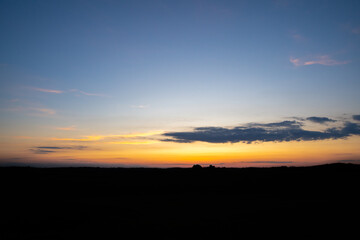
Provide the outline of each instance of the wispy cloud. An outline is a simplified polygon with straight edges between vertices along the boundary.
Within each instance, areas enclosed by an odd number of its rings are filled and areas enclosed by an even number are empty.
[[[40,154],[47,154],[57,152],[53,150],[40,149],[36,148],[34,149],[29,149],[29,151],[33,152],[31,153]]]
[[[150,131],[152,132],[137,133],[118,135],[100,135],[86,136],[78,138],[52,138],[49,140],[58,141],[83,142],[98,142],[100,141],[105,143],[118,144],[148,144],[158,142],[156,141],[148,138],[153,136],[160,135],[164,133],[164,131]]]
[[[65,141],[82,142],[88,142],[99,141],[104,139],[104,136],[84,136],[86,137],[76,138],[59,138],[53,137],[55,138],[50,138],[50,140],[57,141]]]
[[[158,135],[164,133],[164,131],[150,131],[152,132],[136,133],[121,135],[113,135],[120,138],[128,138],[145,137],[149,136]]]
[[[34,139],[36,137],[26,136],[14,136],[11,138],[24,140]]]
[[[296,31],[290,31],[289,34],[292,39],[296,41],[301,42],[306,41],[306,38],[301,34]]]
[[[94,93],[90,93],[78,90],[80,91],[77,91],[84,95],[89,96],[105,97],[109,97],[108,96],[104,94]]]
[[[49,89],[39,88],[31,87],[32,90],[37,91],[49,93],[53,93],[58,94],[64,93],[64,91],[58,90]]]
[[[304,41],[305,39],[302,35],[295,33],[294,33],[291,35],[294,40],[300,41]]]
[[[15,103],[20,102],[20,99],[16,98],[12,99],[10,99],[6,102]]]
[[[48,115],[52,115],[56,114],[56,111],[52,109],[44,108],[29,108],[32,110],[38,113]]]
[[[74,131],[77,130],[76,126],[70,126],[68,127],[55,127],[56,130],[70,131]]]
[[[131,108],[140,109],[144,109],[149,107],[146,105],[131,105]]]
[[[34,147],[28,150],[36,154],[46,154],[58,152],[64,150],[83,150],[88,148],[87,146],[83,146],[79,145],[80,146],[42,146]]]
[[[71,89],[66,91],[62,90],[46,89],[45,88],[29,87],[30,90],[36,91],[48,93],[62,94],[63,93],[75,93],[87,96],[105,97],[109,97],[109,96],[104,94],[98,93],[91,93],[87,92],[77,89]]]
[[[301,59],[290,57],[289,61],[292,63],[296,66],[301,66],[304,64],[299,60]]]
[[[76,150],[83,150],[87,148],[87,146],[83,146],[79,145],[81,146],[39,146],[35,148],[42,149],[47,149],[58,150],[62,150],[66,149],[67,150],[71,149]]]
[[[317,64],[327,66],[341,65],[350,63],[350,61],[338,61],[334,59],[333,59],[328,55],[323,55],[310,59],[306,59],[306,60],[298,58],[290,57],[289,61],[295,66],[305,66]]]
[[[86,96],[90,96],[103,97],[109,97],[108,95],[99,93],[91,93],[76,89],[70,89],[69,92],[72,92],[79,93]]]
[[[52,109],[47,108],[25,107],[20,106],[18,107],[14,107],[5,109],[3,110],[14,112],[23,112],[28,115],[37,116],[51,116],[56,114],[56,111]]]

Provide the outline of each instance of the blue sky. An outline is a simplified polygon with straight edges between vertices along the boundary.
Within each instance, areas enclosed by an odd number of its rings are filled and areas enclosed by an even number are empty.
[[[1,128],[5,136],[32,135],[51,136],[55,134],[48,129],[54,126],[76,126],[85,136],[87,131],[103,134],[150,131],[156,129],[167,131],[183,130],[190,127],[213,126],[233,126],[250,122],[272,122],[294,117],[322,116],[334,118],[348,118],[360,112],[360,63],[360,1],[290,1],[284,0],[260,1],[0,1],[0,88]]]

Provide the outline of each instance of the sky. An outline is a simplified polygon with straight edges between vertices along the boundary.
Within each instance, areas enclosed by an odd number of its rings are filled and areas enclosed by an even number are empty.
[[[300,166],[339,162],[360,163],[360,1],[303,1],[279,0],[257,1],[154,0],[138,1],[87,0],[55,1],[20,1],[1,0],[0,8],[0,165],[59,166],[174,167],[190,167],[194,164],[234,167]]]

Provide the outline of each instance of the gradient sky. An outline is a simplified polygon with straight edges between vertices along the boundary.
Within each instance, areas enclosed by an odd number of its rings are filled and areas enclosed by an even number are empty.
[[[285,0],[253,1],[110,1],[13,1],[2,0],[0,7],[0,165],[47,165],[153,166],[157,167],[190,166],[197,163],[221,166],[259,166],[304,165],[338,161],[360,161],[360,1],[290,1]]]

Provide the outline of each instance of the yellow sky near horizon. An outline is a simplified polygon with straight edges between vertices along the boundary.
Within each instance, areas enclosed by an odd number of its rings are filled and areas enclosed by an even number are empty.
[[[0,159],[17,158],[19,162],[23,159],[30,163],[69,163],[69,158],[71,163],[79,164],[84,163],[93,163],[106,165],[110,164],[148,166],[177,166],[199,164],[209,164],[232,167],[242,166],[310,165],[345,160],[360,160],[360,136],[353,136],[346,139],[328,140],[277,142],[237,143],[210,143],[200,142],[186,143],[166,142],[160,141],[159,135],[164,131],[157,130],[148,132],[117,135],[94,135],[72,138],[49,138],[22,136],[16,136],[6,139],[1,137]]]

